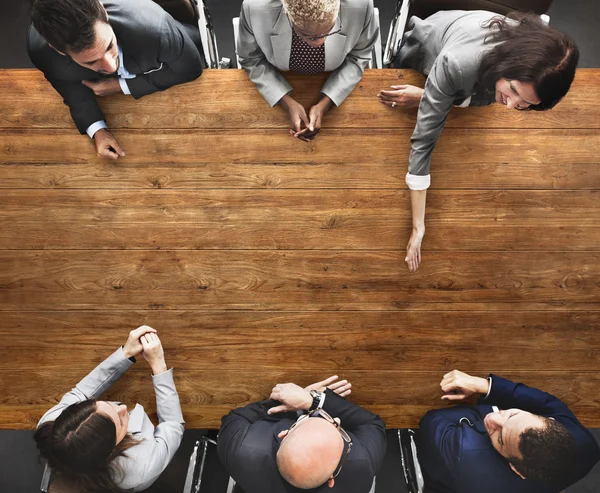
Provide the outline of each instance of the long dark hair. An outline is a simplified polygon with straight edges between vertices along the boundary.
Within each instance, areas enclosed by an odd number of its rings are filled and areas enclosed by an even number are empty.
[[[117,486],[117,480],[123,478],[123,472],[111,461],[121,456],[126,456],[125,450],[137,444],[137,441],[127,436],[118,444],[116,444],[116,425],[109,417],[96,412],[96,400],[87,400],[67,407],[54,421],[46,422],[39,427],[34,436],[38,448],[42,457],[47,460],[50,468],[68,483],[81,491],[96,493],[123,493],[127,491]]]
[[[506,17],[495,17],[484,26],[490,29],[490,38],[501,43],[486,53],[483,57],[479,72],[480,83],[488,90],[494,90],[496,82],[502,78],[532,83],[536,93],[541,102],[528,108],[532,110],[547,110],[553,108],[567,93],[575,76],[577,66],[579,59],[579,51],[573,40],[568,36],[546,25],[538,15],[514,13]]]
[[[35,28],[45,40],[61,52],[71,51],[77,53],[94,45],[95,41],[95,25],[97,21],[109,22],[102,3],[98,0],[31,0],[31,19]]]

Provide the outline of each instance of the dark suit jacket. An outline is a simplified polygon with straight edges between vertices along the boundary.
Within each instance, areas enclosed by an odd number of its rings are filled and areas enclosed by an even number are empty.
[[[297,413],[283,413],[271,416],[267,415],[267,410],[279,404],[275,401],[261,401],[232,411],[223,418],[218,441],[218,455],[229,473],[246,493],[288,493],[292,492],[347,493],[368,493],[372,485],[373,479],[383,460],[386,448],[385,425],[380,417],[340,397],[328,389],[323,409],[333,417],[339,417],[343,428],[351,435],[353,445],[333,488],[329,488],[326,484],[311,490],[299,490],[288,483],[280,476],[276,463],[276,455],[280,441],[277,436],[279,432],[289,428],[297,419]]]
[[[182,25],[151,0],[100,0],[108,12],[109,22],[115,33],[118,44],[122,48],[125,68],[137,77],[126,80],[131,94],[136,99],[151,93],[164,90],[172,86],[196,79],[202,72],[202,59],[198,49]],[[106,76],[80,66],[69,57],[61,55],[48,45],[47,41],[31,26],[28,33],[27,44],[29,56],[34,65],[43,72],[46,78],[60,94],[69,108],[73,119],[79,131],[83,134],[89,126],[99,120],[104,120],[104,116],[97,103],[93,91],[82,84],[82,80],[100,81]]]
[[[481,399],[477,406],[458,406],[453,408],[430,411],[421,419],[417,443],[419,461],[424,474],[427,487],[436,492],[453,493],[557,493],[584,477],[600,459],[600,449],[593,436],[577,419],[564,403],[548,393],[492,375],[492,389],[487,399]],[[493,404],[501,409],[517,408],[545,417],[550,417],[563,424],[575,439],[578,446],[578,456],[566,483],[553,486],[520,478],[510,468],[509,464],[494,448],[483,424],[484,417],[492,411]]]

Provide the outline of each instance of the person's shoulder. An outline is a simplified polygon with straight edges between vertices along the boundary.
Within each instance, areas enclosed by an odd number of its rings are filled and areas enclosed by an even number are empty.
[[[342,12],[344,8],[356,8],[363,9],[369,6],[374,4],[373,0],[341,0],[340,5]]]
[[[245,8],[252,10],[281,10],[282,6],[282,2],[279,0],[243,0],[243,4]]]
[[[35,62],[32,57],[36,57],[42,54],[46,51],[51,49],[48,43],[34,27],[33,25],[30,25],[27,34],[27,50],[30,57],[35,64]]]
[[[163,23],[165,19],[170,17],[163,8],[152,0],[101,0],[108,14],[109,22],[113,28],[127,29],[135,31],[144,31],[153,32]]]

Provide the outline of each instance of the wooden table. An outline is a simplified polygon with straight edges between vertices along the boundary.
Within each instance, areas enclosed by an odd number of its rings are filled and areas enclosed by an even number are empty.
[[[322,133],[310,144],[289,137],[285,112],[269,108],[241,70],[207,71],[198,81],[135,101],[123,95],[102,102],[110,126],[128,154],[116,163],[99,159],[89,138],[78,135],[60,98],[37,70],[0,71],[0,371],[0,428],[34,428],[38,418],[95,365],[125,341],[128,330],[145,322],[160,330],[169,366],[173,364],[188,428],[217,427],[221,416],[232,408],[266,397],[275,382],[294,381],[303,385],[335,373],[353,381],[353,400],[382,415],[390,427],[414,426],[429,408],[441,406],[439,380],[454,367],[485,377],[490,371],[542,388],[563,398],[588,426],[600,426],[600,70],[580,70],[570,95],[555,109],[545,113],[508,111],[499,105],[476,109],[453,109],[434,155],[421,269],[410,275],[403,261],[410,230],[410,202],[404,179],[416,111],[390,110],[377,102],[376,91],[398,82],[422,84],[422,78],[411,71],[370,71],[344,104],[327,115]],[[148,367],[140,360],[106,397],[155,409]],[[303,103],[314,102],[324,77],[289,77]]]

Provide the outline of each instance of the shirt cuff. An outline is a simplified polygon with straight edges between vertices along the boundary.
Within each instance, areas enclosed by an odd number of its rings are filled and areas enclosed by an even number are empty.
[[[322,392],[321,394],[320,401],[317,408],[317,409],[322,410],[326,399],[326,392]]]
[[[429,174],[424,176],[418,175],[413,175],[407,172],[406,179],[406,183],[411,190],[427,190],[430,186],[431,180]]]
[[[93,138],[95,134],[98,130],[104,129],[108,128],[104,120],[102,120],[94,123],[87,128],[86,132],[90,138],[94,139]]]
[[[461,108],[464,108],[469,107],[469,106],[471,102],[472,96],[468,96],[461,104],[457,105],[453,105],[453,106]]]
[[[489,389],[487,393],[484,398],[485,399],[487,399],[489,396],[491,392],[492,388],[492,376],[488,377],[489,385]]]
[[[124,95],[130,95],[131,93],[129,89],[125,79],[123,78],[119,78],[119,84]]]

